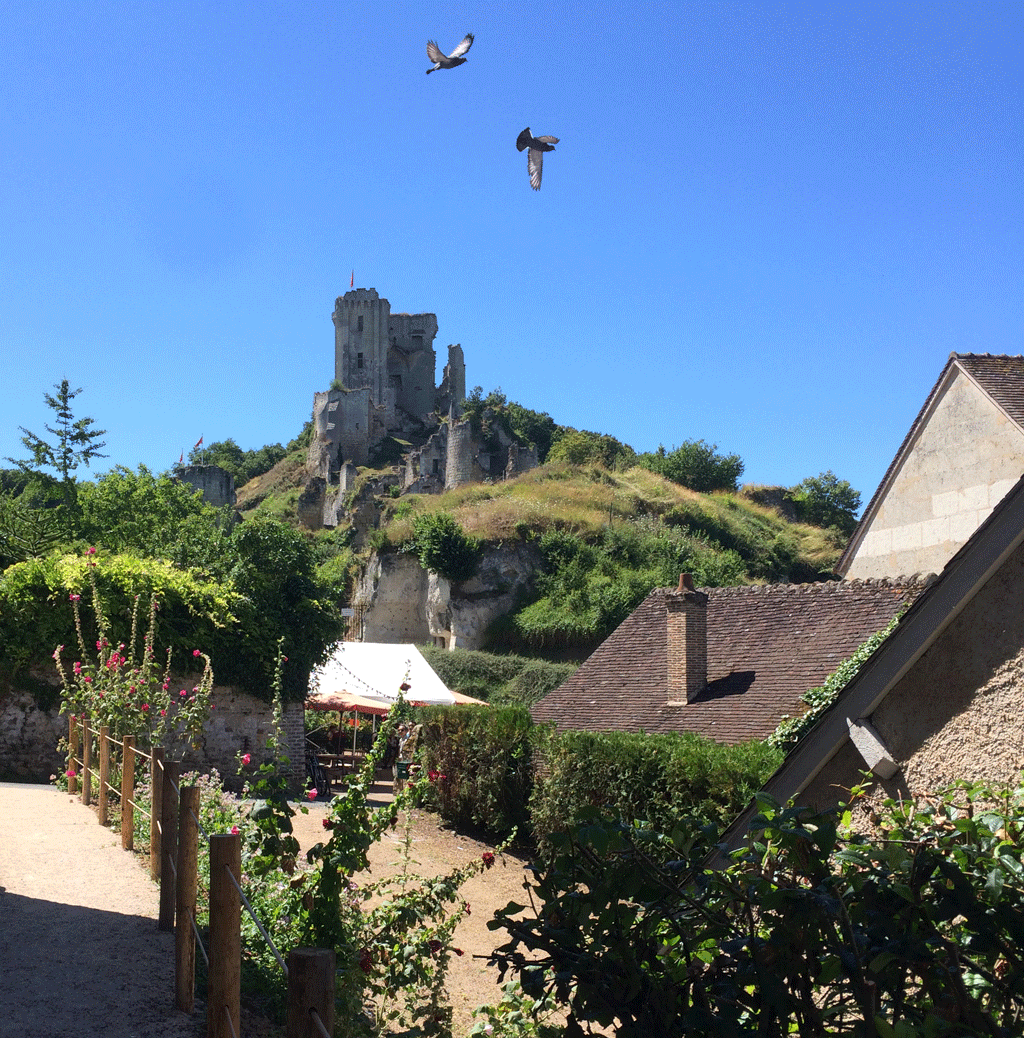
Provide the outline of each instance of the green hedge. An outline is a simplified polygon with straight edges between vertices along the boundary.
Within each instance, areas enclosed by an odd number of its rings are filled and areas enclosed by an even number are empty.
[[[691,733],[649,735],[644,733],[572,731],[550,736],[538,750],[543,753],[544,768],[531,796],[530,813],[534,837],[542,847],[552,833],[565,831],[580,820],[589,808],[611,813],[625,822],[646,821],[657,831],[669,832],[683,819],[720,828],[750,799],[781,761],[781,753],[758,741],[728,746]]]
[[[751,798],[781,761],[781,752],[756,741],[728,747],[691,733],[661,735],[615,732],[568,732],[556,735],[548,725],[536,726],[523,707],[484,707],[463,709],[437,708],[422,711],[421,763],[432,775],[425,806],[439,812],[446,822],[501,840],[517,829],[519,837],[544,847],[553,833],[566,831],[594,807],[628,822],[645,821],[661,832],[670,832],[681,820],[721,828]]]
[[[533,742],[538,731],[524,706],[498,707],[424,708],[419,715],[422,726],[420,759],[431,780],[425,806],[439,812],[444,819],[458,827],[475,831],[502,840],[516,830],[522,838],[530,831],[528,805],[533,779]]]

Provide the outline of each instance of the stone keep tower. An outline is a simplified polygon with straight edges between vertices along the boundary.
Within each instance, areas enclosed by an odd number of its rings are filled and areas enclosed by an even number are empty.
[[[391,314],[389,300],[381,298],[375,289],[352,289],[337,299],[332,319],[335,326],[335,378],[349,390],[368,389],[373,413],[382,430],[401,426],[398,409],[417,420],[431,413],[435,406],[435,355],[433,341],[437,333],[437,320],[435,314]]]

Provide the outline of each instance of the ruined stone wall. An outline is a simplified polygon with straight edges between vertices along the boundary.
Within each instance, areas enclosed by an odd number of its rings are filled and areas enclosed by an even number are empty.
[[[353,607],[360,620],[358,641],[394,643],[409,642],[420,643],[431,640],[424,609],[428,581],[426,572],[413,556],[402,554],[375,555],[371,558],[353,596]]]
[[[428,313],[414,314],[391,314],[389,326],[389,344],[387,360],[389,382],[395,393],[396,405],[410,415],[421,419],[431,415],[435,408],[436,355],[432,344],[437,332],[436,316]]]
[[[352,462],[357,465],[365,465],[368,459],[368,452],[373,421],[369,390],[365,389],[355,391],[335,390],[315,393],[312,413],[313,433],[307,455],[307,470],[311,476],[320,476],[329,484],[337,484],[340,467],[344,462]]]
[[[445,489],[452,489],[474,480],[474,462],[477,450],[469,421],[462,421],[449,424],[445,478]]]
[[[538,460],[537,449],[535,445],[524,447],[517,444],[511,444],[508,448],[508,458],[504,475],[506,479],[512,479],[525,472],[538,467]]]
[[[456,419],[461,416],[461,408],[465,398],[465,361],[460,343],[448,346],[448,361],[444,368],[442,382],[438,388],[435,409],[438,414],[453,414]]]
[[[202,492],[204,502],[218,508],[237,503],[233,476],[221,467],[214,465],[189,465],[179,472],[176,478]]]

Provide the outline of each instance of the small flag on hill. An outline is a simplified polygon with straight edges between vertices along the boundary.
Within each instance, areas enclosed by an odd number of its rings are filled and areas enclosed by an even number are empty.
[[[354,268],[353,270],[350,277],[350,288],[354,287]]]
[[[179,463],[177,464],[182,465],[183,463],[183,448],[182,450],[179,459]]]
[[[201,434],[201,436],[197,442],[194,446],[194,449],[198,449],[203,443],[203,437]]]

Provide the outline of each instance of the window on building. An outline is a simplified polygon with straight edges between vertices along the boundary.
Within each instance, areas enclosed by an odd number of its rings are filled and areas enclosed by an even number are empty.
[[[362,333],[363,329],[363,323],[364,319],[362,314],[357,317],[357,331]]]
[[[432,469],[434,475],[439,474],[439,459],[434,458],[432,464]]]
[[[361,370],[364,366],[363,357],[363,353],[357,353],[357,368]]]

